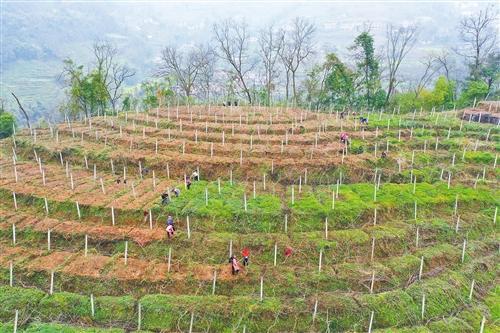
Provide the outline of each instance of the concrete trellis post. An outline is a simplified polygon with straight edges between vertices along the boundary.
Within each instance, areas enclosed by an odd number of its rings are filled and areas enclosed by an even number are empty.
[[[465,238],[463,244],[462,248],[461,261],[461,263],[464,263],[465,259],[466,249],[467,241]]]
[[[374,311],[371,311],[369,325],[368,329],[368,333],[371,333],[372,332],[372,328],[374,317]]]
[[[475,280],[473,279],[471,283],[471,285],[469,295],[469,301],[472,300],[475,283]]]
[[[101,176],[100,181],[101,189],[103,194],[106,194],[104,184],[102,177]]]
[[[50,251],[51,251],[51,229],[48,229],[47,234],[47,250]]]
[[[485,316],[483,316],[481,322],[480,326],[480,330],[479,333],[483,333],[484,331],[485,324],[486,320]]]
[[[421,258],[419,270],[418,279],[420,281],[422,277],[423,270],[424,264],[424,257],[422,256]]]
[[[92,293],[90,296],[91,315],[93,318],[95,315],[95,310],[94,297]]]
[[[323,253],[323,249],[321,249],[319,255],[318,271],[320,273],[321,273],[322,267],[322,261]]]
[[[14,247],[16,244],[16,228],[14,222],[12,225],[12,241]]]
[[[374,293],[373,292],[375,279],[375,273],[373,270],[372,274],[370,286],[370,294]]]
[[[84,256],[87,257],[88,251],[88,236],[86,233],[84,240]]]
[[[49,295],[52,295],[53,294],[54,284],[54,271],[51,271],[50,278],[50,284]]]
[[[16,212],[18,209],[16,194],[15,192],[12,192],[13,196],[14,208]]]
[[[274,248],[274,259],[273,263],[275,267],[277,264],[277,243],[275,243]]]
[[[167,272],[170,272],[171,268],[171,263],[172,253],[172,249],[173,248],[169,247],[168,255],[167,266]]]
[[[208,205],[208,189],[206,186],[205,191],[205,203],[207,207]]]
[[[128,259],[128,241],[125,241],[124,259],[124,264],[127,265]]]
[[[244,209],[246,213],[247,211],[247,197],[245,192],[244,195],[244,199],[243,197],[244,201]]]
[[[50,214],[49,213],[48,202],[46,196],[44,199],[44,203],[46,215]]]
[[[260,301],[263,301],[263,276],[261,276],[260,281]]]
[[[422,295],[421,308],[421,319],[424,320],[425,311],[426,299],[425,294]]]
[[[233,253],[233,246],[232,239],[230,239],[229,246],[229,257],[232,257]]]
[[[149,221],[149,225],[151,231],[153,228],[153,220],[152,211],[153,210],[149,209],[149,215],[148,213]]]
[[[325,239],[328,240],[328,219],[326,216],[325,221]]]
[[[187,234],[188,239],[190,239],[191,235],[190,225],[190,221],[189,216],[186,216],[186,220]]]
[[[214,270],[213,278],[212,287],[212,295],[215,295],[216,284],[217,274],[216,270]]]
[[[284,225],[285,233],[287,233],[288,229],[288,216],[289,215],[285,214],[284,221]]]
[[[374,210],[374,216],[373,225],[376,225],[377,221],[377,213],[378,211],[376,207]]]
[[[77,211],[78,219],[81,219],[81,214],[80,207],[78,201],[75,202]]]
[[[142,307],[139,301],[138,306],[138,319],[137,330],[140,331],[141,329],[142,313],[141,314],[142,310]]]
[[[115,226],[115,211],[113,205],[111,208],[112,222],[112,226]]]
[[[14,323],[13,332],[16,333],[17,333],[18,323],[19,315],[19,311],[17,310],[15,310],[15,314]]]
[[[9,263],[9,286],[12,287],[13,287],[13,263],[11,260]]]

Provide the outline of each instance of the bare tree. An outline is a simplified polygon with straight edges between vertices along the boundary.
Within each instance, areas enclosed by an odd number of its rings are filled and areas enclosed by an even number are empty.
[[[124,65],[118,64],[115,59],[118,53],[117,48],[108,41],[96,42],[92,45],[96,63],[96,70],[101,74],[106,92],[113,111],[116,111],[117,104],[122,96],[122,86],[125,80],[135,75],[135,72]]]
[[[218,47],[217,56],[229,63],[237,79],[237,84],[242,90],[248,102],[252,105],[252,97],[247,82],[249,73],[253,70],[255,63],[250,60],[249,53],[249,37],[247,33],[247,26],[245,22],[236,22],[230,18],[218,24],[216,22],[213,26],[213,30]]]
[[[176,78],[181,88],[184,92],[185,96],[189,99],[192,95],[202,70],[207,64],[209,50],[201,46],[194,47],[185,53],[179,51],[175,48],[170,46],[163,49],[161,58],[161,62],[156,75],[163,76],[172,76]]]
[[[445,49],[444,49],[433,55],[435,59],[435,60],[439,66],[445,76],[447,80],[451,81],[451,71],[453,70],[454,66],[454,62],[451,54],[449,50]]]
[[[440,70],[440,67],[436,61],[436,60],[432,55],[428,55],[420,62],[424,66],[424,70],[422,74],[415,84],[414,89],[415,97],[417,98],[423,90],[430,82],[434,77],[436,73]]]
[[[292,29],[285,34],[285,39],[282,49],[281,47],[280,57],[286,69],[291,75],[293,98],[294,103],[297,104],[297,93],[296,78],[297,72],[300,66],[314,51],[314,44],[313,39],[315,31],[316,30],[314,25],[303,18],[297,17],[292,21]],[[287,74],[287,84],[289,78]]]
[[[216,60],[214,50],[209,46],[205,46],[203,51],[201,53],[201,57],[200,59],[203,65],[200,72],[199,77],[200,85],[199,83],[200,89],[203,94],[204,99],[210,103],[211,97],[212,97],[211,92],[213,89],[213,85],[215,78],[215,68]]]
[[[460,55],[465,57],[471,69],[471,77],[475,80],[480,79],[481,75],[481,69],[480,69],[482,61],[497,47],[496,42],[496,33],[495,22],[497,19],[497,14],[492,7],[489,6],[475,14],[462,19],[459,26],[460,36],[464,44],[463,48],[455,51]]]
[[[17,96],[12,92],[11,93],[15,99],[17,103],[19,108],[24,116],[25,117],[28,128],[31,130],[31,127],[29,117],[27,113],[21,104]]]
[[[385,104],[387,104],[391,96],[394,92],[397,84],[397,74],[401,64],[404,59],[415,45],[417,34],[417,30],[416,26],[400,27],[396,27],[389,23],[386,30],[387,41],[386,50],[386,56],[388,67],[388,86]]]
[[[278,69],[276,65],[277,61],[278,61],[280,52],[283,45],[284,39],[282,34],[276,31],[272,25],[260,31],[258,42],[259,44],[259,53],[264,69],[264,84],[266,88],[267,96],[267,105],[270,105],[273,86],[274,81],[279,75]]]

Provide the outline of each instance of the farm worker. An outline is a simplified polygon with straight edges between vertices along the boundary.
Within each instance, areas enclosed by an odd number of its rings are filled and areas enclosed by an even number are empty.
[[[168,192],[166,191],[161,194],[162,204],[165,205],[169,203],[170,202],[170,198]]]
[[[191,178],[195,181],[199,181],[199,173],[198,175],[197,171],[193,171],[192,176],[191,174]]]
[[[344,132],[342,133],[341,134],[340,139],[343,144],[344,142],[344,144],[348,142],[348,134]]]
[[[166,226],[171,225],[173,226],[174,225],[174,221],[172,216],[169,215],[167,218],[166,224],[168,225]]]
[[[177,197],[179,197],[180,193],[180,190],[178,188],[174,188],[173,191],[174,195]]]
[[[229,263],[231,264],[232,272],[233,275],[238,274],[240,270],[240,267],[238,262],[235,256],[231,256],[229,259]]]
[[[382,158],[386,158],[387,157],[387,153],[385,151],[383,152],[382,152],[381,156]]]
[[[191,181],[190,177],[187,177],[186,180],[186,186],[189,191],[191,185]]]
[[[169,239],[171,239],[174,235],[175,230],[172,224],[169,224],[166,228],[167,234]]]
[[[249,251],[249,249],[245,247],[242,251],[243,260],[243,264],[244,266],[248,266],[249,262],[250,249]]]
[[[144,223],[148,221],[147,220],[149,216],[149,212],[145,210],[144,212],[143,210],[143,217],[144,215],[143,221]]]
[[[290,257],[292,255],[293,251],[293,249],[289,246],[288,245],[285,249],[284,254],[286,258]]]

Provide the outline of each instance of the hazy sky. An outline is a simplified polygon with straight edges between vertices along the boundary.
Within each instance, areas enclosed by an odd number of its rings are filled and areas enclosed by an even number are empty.
[[[248,22],[251,35],[256,36],[258,30],[270,24],[280,27],[285,25],[298,15],[307,18],[316,25],[317,57],[327,52],[336,52],[348,62],[347,49],[364,24],[369,23],[374,34],[378,52],[382,54],[386,24],[404,25],[415,24],[419,25],[419,41],[401,71],[407,75],[418,72],[418,60],[422,54],[442,48],[459,47],[457,27],[460,18],[498,1],[483,2],[477,1],[260,1],[52,1],[10,1],[0,0],[1,18],[1,95],[4,99],[13,89],[31,104],[38,102],[51,108],[55,107],[63,94],[61,88],[55,81],[62,68],[62,60],[68,57],[86,65],[91,59],[90,47],[96,39],[108,39],[119,47],[122,59],[137,71],[136,80],[140,82],[150,76],[162,48],[168,44],[178,45],[211,42],[213,23],[229,17]]]

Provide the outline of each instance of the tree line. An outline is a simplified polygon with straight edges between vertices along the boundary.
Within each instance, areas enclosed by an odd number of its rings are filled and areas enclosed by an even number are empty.
[[[406,80],[401,73],[401,67],[408,59],[418,40],[419,28],[413,25],[407,26],[387,25],[384,46],[377,49],[371,27],[367,26],[356,36],[347,50],[348,56],[343,59],[338,53],[330,52],[319,59],[316,25],[305,18],[297,17],[284,27],[268,26],[252,35],[246,22],[227,19],[213,24],[210,41],[204,44],[179,47],[168,45],[163,48],[151,78],[142,82],[135,92],[127,91],[126,86],[136,72],[118,60],[119,50],[107,41],[95,42],[92,48],[94,62],[86,68],[67,58],[60,78],[66,89],[66,99],[60,111],[69,116],[89,116],[141,108],[146,109],[168,104],[237,102],[252,105],[285,105],[324,109],[333,107],[363,109],[398,108],[403,112],[421,108],[428,109],[435,107],[445,109],[470,105],[476,100],[487,98],[498,98],[498,85],[500,69],[500,58],[496,37],[497,11],[491,6],[461,19],[458,29],[461,46],[428,54],[419,60],[418,78]],[[466,65],[468,72],[465,78],[458,75],[458,64]]]

